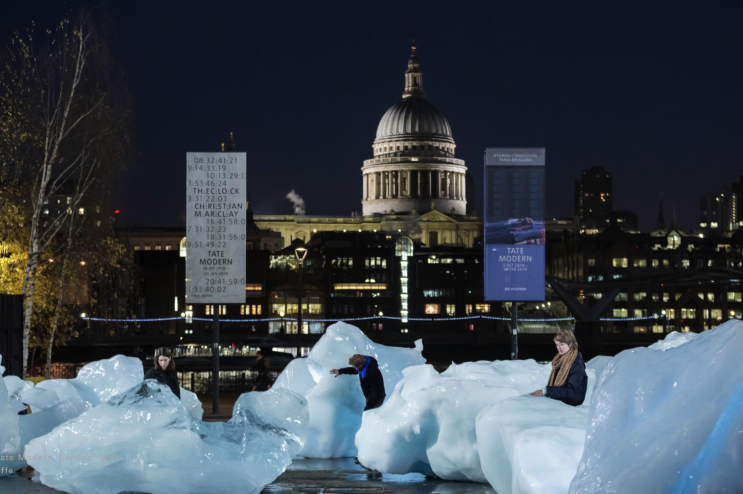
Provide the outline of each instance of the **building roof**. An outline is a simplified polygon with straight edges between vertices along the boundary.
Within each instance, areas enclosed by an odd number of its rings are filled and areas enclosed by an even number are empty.
[[[392,137],[402,137],[429,138],[433,137],[453,142],[450,124],[444,115],[430,102],[425,97],[411,96],[393,105],[384,115],[380,121],[376,135],[377,140],[386,139]]]
[[[376,140],[397,140],[407,137],[414,139],[429,138],[446,141],[454,143],[448,119],[430,102],[426,98],[422,83],[422,75],[416,52],[415,41],[413,40],[411,55],[405,75],[406,82],[403,100],[391,106],[383,116],[378,126]]]

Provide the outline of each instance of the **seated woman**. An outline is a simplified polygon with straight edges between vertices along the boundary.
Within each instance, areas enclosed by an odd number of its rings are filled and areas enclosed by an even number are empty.
[[[578,349],[578,343],[572,331],[562,330],[554,338],[558,353],[552,361],[552,370],[546,387],[531,393],[531,396],[544,396],[561,401],[572,406],[577,406],[583,403],[587,389],[588,377],[586,373],[586,366]]]

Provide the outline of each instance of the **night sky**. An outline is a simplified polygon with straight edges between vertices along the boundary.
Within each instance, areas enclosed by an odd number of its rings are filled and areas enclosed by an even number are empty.
[[[371,157],[377,124],[387,109],[401,98],[411,39],[416,37],[426,96],[448,117],[457,146],[457,157],[465,160],[477,183],[478,211],[482,211],[483,150],[487,147],[547,147],[547,217],[565,217],[573,215],[574,181],[584,167],[605,166],[614,176],[615,208],[637,212],[642,230],[654,228],[661,191],[667,223],[675,202],[681,227],[698,227],[699,199],[743,175],[743,65],[740,60],[743,43],[743,2],[631,1],[375,1],[269,2],[239,1],[110,0],[99,9],[115,24],[114,47],[127,78],[134,103],[134,157],[114,204],[122,211],[119,224],[133,226],[177,226],[185,222],[185,163],[187,151],[218,151],[233,130],[238,150],[247,152],[249,189],[255,214],[289,214],[293,210],[285,195],[294,188],[307,202],[307,214],[349,215],[361,209],[361,165]],[[82,4],[93,7],[100,1],[48,1],[4,2],[0,7],[0,33],[5,44],[12,29],[59,19],[65,11]]]

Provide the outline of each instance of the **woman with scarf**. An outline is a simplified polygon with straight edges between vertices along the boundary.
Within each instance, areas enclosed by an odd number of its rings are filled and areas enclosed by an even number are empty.
[[[587,389],[587,381],[586,366],[578,349],[578,343],[572,331],[562,330],[554,338],[558,353],[552,361],[552,370],[546,387],[531,393],[531,396],[544,396],[561,401],[572,406],[577,406],[583,403]]]
[[[366,400],[366,404],[364,411],[380,407],[383,403],[386,396],[383,377],[379,369],[377,361],[373,357],[356,354],[349,359],[349,363],[352,367],[337,369],[333,369],[329,372],[337,377],[342,374],[352,375],[358,373],[362,390]]]

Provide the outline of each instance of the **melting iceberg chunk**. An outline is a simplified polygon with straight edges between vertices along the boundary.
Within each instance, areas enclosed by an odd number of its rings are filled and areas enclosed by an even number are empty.
[[[310,417],[309,437],[299,456],[315,458],[332,458],[354,456],[358,453],[353,439],[360,427],[365,400],[356,375],[343,375],[336,378],[328,372],[332,369],[349,366],[348,359],[355,354],[370,355],[377,360],[384,379],[386,394],[390,395],[396,384],[402,377],[403,368],[423,364],[426,360],[421,356],[422,346],[419,341],[414,349],[391,347],[374,343],[360,329],[345,323],[336,323],[329,327],[306,359],[295,359],[280,375],[272,389],[284,388],[302,393],[307,397]]]
[[[217,494],[258,493],[283,472],[306,439],[308,419],[306,399],[288,390],[275,390],[241,396],[235,408],[235,415],[227,422],[202,422],[191,417],[180,400],[164,385],[148,379],[56,428],[49,434],[32,440],[25,449],[27,462],[39,472],[41,482],[50,487],[75,494],[113,494],[121,491],[154,492],[162,494],[185,494],[195,492]]]

